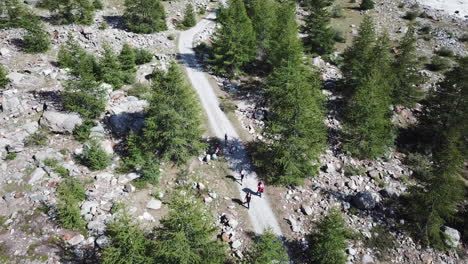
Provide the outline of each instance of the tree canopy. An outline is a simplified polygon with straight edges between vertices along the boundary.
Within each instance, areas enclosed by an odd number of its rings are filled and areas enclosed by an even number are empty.
[[[331,16],[329,10],[328,10],[333,3],[333,0],[313,0],[308,2],[307,8],[308,14],[305,18],[304,32],[307,36],[305,40],[305,45],[307,48],[309,50],[320,55],[325,55],[329,54],[333,52],[335,43],[334,38],[334,31],[330,25]]]
[[[130,31],[137,33],[142,33],[147,34],[166,30],[167,28],[165,20],[166,16],[164,7],[160,0],[125,0],[125,7],[124,18],[126,25]]]

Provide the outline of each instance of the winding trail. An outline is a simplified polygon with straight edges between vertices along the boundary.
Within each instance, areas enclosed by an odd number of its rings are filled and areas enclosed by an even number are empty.
[[[245,170],[246,174],[244,181],[243,186],[239,185],[240,200],[244,199],[246,192],[256,192],[258,180],[256,174],[253,170],[248,156],[246,151],[235,128],[225,114],[220,108],[218,99],[203,69],[197,60],[193,48],[193,42],[195,35],[203,30],[215,20],[217,14],[213,12],[203,19],[195,26],[189,30],[181,32],[178,45],[179,55],[186,69],[188,78],[200,97],[201,104],[207,115],[210,128],[214,135],[219,138],[224,142],[224,135],[228,134],[228,146],[236,146],[237,151],[226,156],[233,175],[239,178],[241,170]],[[248,211],[250,220],[255,233],[261,234],[267,228],[271,228],[276,235],[282,236],[280,227],[272,210],[266,194],[260,198],[253,193],[250,208]]]

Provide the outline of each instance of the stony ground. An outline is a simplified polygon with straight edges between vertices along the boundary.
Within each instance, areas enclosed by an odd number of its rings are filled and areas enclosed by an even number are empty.
[[[81,122],[79,117],[62,111],[60,92],[68,76],[67,72],[55,66],[57,50],[70,33],[90,52],[99,53],[101,45],[106,41],[118,49],[126,42],[135,47],[147,48],[157,53],[152,62],[139,67],[137,79],[143,83],[154,68],[164,66],[176,52],[178,31],[173,28],[173,21],[181,19],[186,1],[164,2],[168,16],[169,31],[157,34],[139,35],[122,30],[122,0],[108,0],[105,10],[97,12],[95,25],[89,26],[56,26],[46,23],[47,30],[54,39],[51,50],[47,54],[29,55],[20,52],[17,39],[25,32],[13,29],[0,31],[0,63],[8,68],[12,83],[0,93],[0,263],[66,263],[73,258],[93,260],[94,252],[109,243],[104,234],[106,224],[113,219],[112,207],[121,203],[126,204],[131,214],[147,228],[156,225],[168,210],[164,199],[173,187],[180,184],[190,184],[200,192],[200,197],[213,212],[222,238],[230,244],[236,257],[242,256],[241,250],[250,242],[246,230],[252,230],[246,209],[239,203],[238,183],[231,177],[224,157],[206,162],[206,156],[195,159],[187,168],[187,173],[168,164],[163,165],[160,185],[137,191],[130,181],[139,176],[132,174],[119,175],[115,170],[119,163],[118,147],[122,137],[130,127],[141,125],[144,117],[142,113],[147,102],[127,94],[127,87],[117,91],[109,91],[106,113],[91,133],[114,158],[111,166],[104,171],[92,172],[74,160],[74,154],[82,152],[82,144],[74,140],[70,133],[73,126]],[[391,206],[383,202],[387,198],[402,195],[411,181],[411,170],[403,164],[404,154],[394,152],[387,160],[373,161],[359,161],[339,152],[339,141],[335,141],[332,133],[330,139],[330,147],[322,157],[323,165],[319,176],[296,188],[266,187],[274,211],[296,262],[301,263],[301,256],[294,250],[306,248],[305,235],[314,229],[314,225],[331,207],[339,207],[344,212],[346,222],[356,233],[347,250],[350,263],[467,263],[463,257],[464,247],[458,252],[439,252],[423,249],[398,228],[402,220],[396,218]],[[407,10],[417,9],[427,13],[426,18],[417,18],[418,27],[430,26],[430,38],[421,36],[417,43],[420,53],[429,58],[439,47],[450,47],[457,54],[466,55],[467,47],[457,39],[467,31],[467,21],[421,6],[414,6],[415,0],[390,1],[380,0],[370,14],[374,16],[380,30],[385,27],[394,39],[402,36],[407,28],[407,21],[402,18]],[[53,208],[56,204],[56,187],[62,179],[44,161],[54,158],[87,186],[87,198],[81,205],[81,212],[86,221],[89,234],[85,235],[61,228],[55,221]],[[237,110],[227,115],[235,122],[242,140],[262,139],[261,131],[265,112],[262,103],[262,94],[246,88],[259,80],[246,80],[232,84],[218,78],[212,78],[222,89],[215,91],[237,104]],[[311,62],[321,71],[325,86],[324,92],[331,106],[326,122],[332,132],[340,128],[339,110],[340,94],[334,90],[334,84],[342,75],[337,68],[317,58]],[[361,11],[348,8],[349,20],[335,21],[346,33],[348,41],[356,34]],[[415,109],[399,109],[394,121],[401,126],[413,122]],[[46,143],[36,147],[30,141],[31,135],[45,134]],[[195,37],[195,42],[206,41],[215,29],[210,27]],[[217,5],[204,0],[191,1],[198,9]],[[425,70],[424,73],[433,84],[441,75]],[[381,240],[394,245],[392,249],[382,252]],[[223,213],[228,220],[226,225],[219,223]],[[8,153],[17,153],[13,160],[6,160]],[[45,17],[49,16],[46,11],[37,9],[37,13]],[[107,29],[98,29],[104,20],[109,25]],[[353,7],[346,2],[342,1],[342,7]]]

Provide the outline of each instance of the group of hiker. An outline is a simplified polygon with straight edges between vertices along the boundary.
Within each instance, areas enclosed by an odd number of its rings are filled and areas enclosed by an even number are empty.
[[[246,208],[250,209],[250,204],[252,197],[252,191],[248,190],[246,193],[245,200],[243,203],[244,206],[246,206]],[[261,181],[259,181],[257,185],[257,191],[255,194],[261,198],[264,191],[264,183]],[[240,183],[242,186],[243,182],[243,181],[246,175],[246,173],[243,169],[240,173]],[[225,146],[228,147],[228,136],[229,135],[225,134]],[[233,145],[230,150],[231,154],[232,153],[236,150],[236,147]],[[217,153],[219,151],[219,147],[218,146],[215,152]]]

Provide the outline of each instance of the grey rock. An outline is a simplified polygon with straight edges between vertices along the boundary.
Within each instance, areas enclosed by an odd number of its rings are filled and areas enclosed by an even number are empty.
[[[72,133],[76,126],[81,125],[82,120],[78,114],[74,113],[64,113],[53,111],[45,111],[40,121],[40,124],[50,129],[51,131],[61,133]]]
[[[55,150],[51,148],[46,148],[48,149],[38,151],[33,155],[33,159],[41,164],[47,159],[54,159],[59,161],[63,159],[63,155]]]
[[[156,210],[160,209],[162,205],[162,202],[159,200],[153,198],[147,203],[146,208]]]
[[[376,207],[376,202],[373,196],[370,192],[360,192],[353,196],[352,201],[353,205],[362,210],[371,210]]]
[[[81,215],[84,215],[90,212],[92,212],[93,208],[95,211],[95,209],[99,204],[98,202],[94,201],[84,201],[81,207]]]
[[[102,138],[106,136],[106,133],[104,128],[101,123],[96,126],[91,128],[89,137],[92,138]]]
[[[448,246],[452,248],[456,248],[459,246],[460,242],[460,232],[457,230],[453,228],[447,226],[443,226],[443,230],[445,237],[445,242]]]
[[[112,156],[114,154],[113,145],[111,141],[107,139],[103,140],[101,140],[100,143],[101,146],[104,151],[110,156]]]
[[[357,253],[355,249],[351,248],[347,248],[349,249],[346,249],[346,253],[349,255],[353,256],[357,254],[355,253]]]
[[[293,232],[297,232],[297,233],[301,232],[301,229],[297,222],[292,215],[285,219],[288,221],[291,226],[291,228]]]
[[[301,205],[301,211],[306,215],[312,215],[313,212],[311,207],[307,205],[303,205],[305,204]]]
[[[239,247],[243,244],[239,241],[241,240],[236,240],[232,242],[231,247],[234,249],[240,248]]]
[[[362,258],[362,259],[361,263],[364,264],[373,264],[375,263],[372,257],[373,256],[368,255],[364,255]]]
[[[25,111],[25,109],[20,99],[16,89],[12,89],[14,90],[8,90],[4,92],[3,91],[2,101],[1,99],[2,111],[5,113],[9,115],[17,115]],[[10,80],[13,82],[9,75]]]
[[[111,242],[109,238],[106,236],[101,236],[97,238],[95,242],[96,242],[96,245],[100,248],[104,248],[108,246],[109,246],[110,242]]]
[[[10,51],[6,48],[0,48],[0,55],[4,57],[9,55],[10,53]]]
[[[124,185],[124,191],[130,193],[134,192],[136,189],[132,184],[128,183]]]
[[[87,226],[88,229],[93,231],[98,234],[103,234],[105,230],[105,226],[106,227],[104,223],[99,221],[92,221],[88,223]]]
[[[28,184],[33,184],[37,182],[43,178],[46,174],[46,172],[41,168],[37,168],[32,172],[29,182],[28,180]]]
[[[75,246],[83,242],[84,240],[84,236],[80,234],[77,235],[73,237],[69,240],[67,241],[69,245],[74,246]]]

